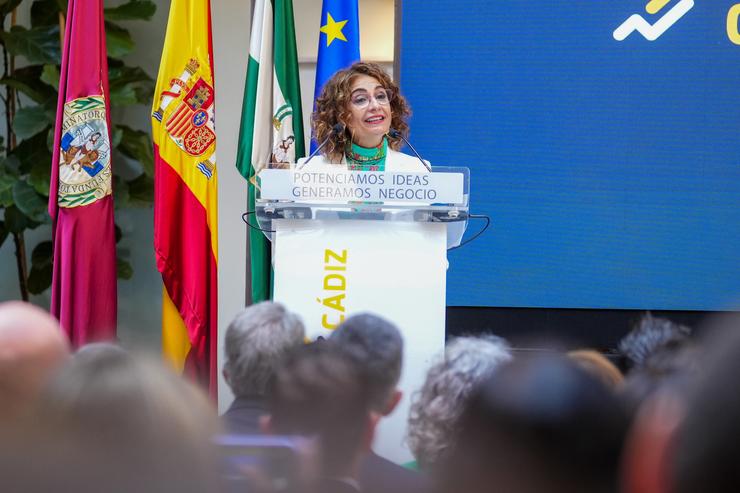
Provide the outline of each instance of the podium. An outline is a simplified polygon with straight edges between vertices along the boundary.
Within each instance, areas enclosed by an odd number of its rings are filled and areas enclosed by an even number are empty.
[[[380,421],[373,448],[377,453],[400,464],[414,459],[404,442],[411,394],[421,387],[430,363],[445,347],[446,250],[460,244],[468,220],[469,172],[467,168],[433,168],[431,173],[374,172],[368,171],[304,172],[295,168],[279,169],[268,167],[257,175],[256,217],[260,228],[271,241],[274,273],[274,299],[303,318],[309,338],[328,337],[338,324],[352,314],[363,312],[375,313],[395,323],[402,332],[404,340],[403,370],[399,384],[403,398],[392,415]]]

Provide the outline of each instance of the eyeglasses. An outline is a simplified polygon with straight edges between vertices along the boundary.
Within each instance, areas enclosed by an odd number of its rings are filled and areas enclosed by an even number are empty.
[[[358,109],[362,109],[367,107],[373,98],[378,105],[386,106],[390,104],[392,97],[392,92],[388,90],[377,90],[374,96],[370,96],[369,94],[362,92],[355,94],[351,99],[351,104]]]

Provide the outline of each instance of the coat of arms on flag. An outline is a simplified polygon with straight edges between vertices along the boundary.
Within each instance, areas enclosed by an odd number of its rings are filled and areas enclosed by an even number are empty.
[[[109,145],[105,103],[103,96],[88,96],[65,103],[62,124],[62,134],[60,144],[58,206],[67,208],[87,205],[112,193]]]
[[[215,164],[214,145],[216,138],[214,120],[214,90],[211,84],[199,73],[200,64],[196,59],[191,59],[181,74],[171,81],[169,89],[161,93],[159,107],[152,115],[156,120],[165,122],[165,127],[168,134],[181,150],[194,157],[207,156],[204,160],[198,163],[197,167],[208,179],[212,176]]]

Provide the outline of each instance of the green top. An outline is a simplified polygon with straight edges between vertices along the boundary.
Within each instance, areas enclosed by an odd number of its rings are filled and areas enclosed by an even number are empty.
[[[384,171],[387,152],[387,139],[384,137],[382,141],[378,146],[370,148],[366,148],[351,142],[345,149],[345,154],[348,170],[357,171]]]

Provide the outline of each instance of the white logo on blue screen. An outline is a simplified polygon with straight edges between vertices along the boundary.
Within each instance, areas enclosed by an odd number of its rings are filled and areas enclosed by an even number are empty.
[[[618,27],[614,30],[613,35],[614,39],[618,41],[622,41],[635,31],[639,32],[644,38],[650,41],[656,40],[688,12],[694,7],[694,0],[680,0],[661,17],[655,22],[651,24],[647,21],[639,14],[633,14]],[[671,1],[669,0],[650,0],[646,6],[647,13],[652,14],[656,14]]]

